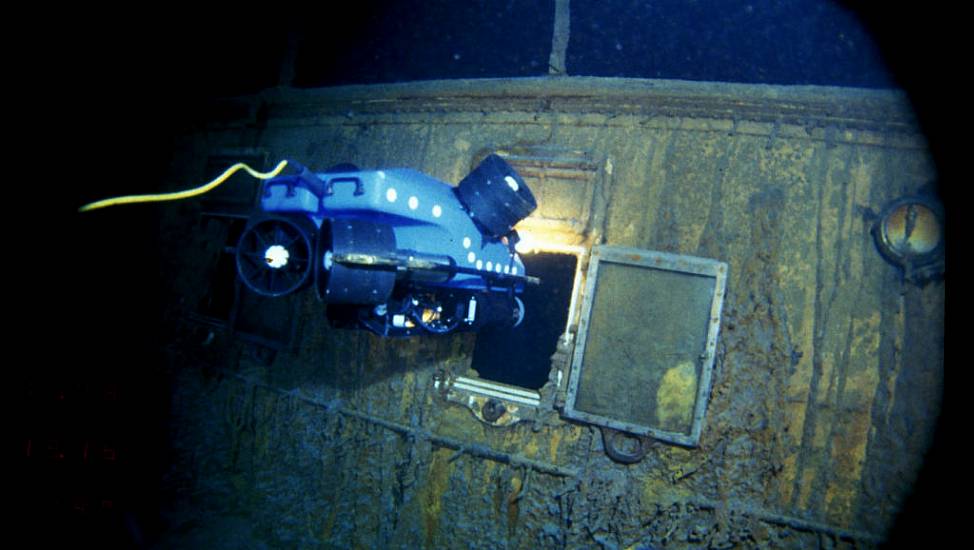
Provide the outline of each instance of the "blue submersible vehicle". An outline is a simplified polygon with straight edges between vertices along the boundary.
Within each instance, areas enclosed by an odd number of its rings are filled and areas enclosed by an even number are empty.
[[[264,180],[258,211],[250,218],[236,248],[236,265],[241,282],[254,293],[268,297],[281,297],[312,286],[319,300],[327,304],[327,316],[335,327],[364,328],[382,336],[404,336],[476,330],[487,325],[519,325],[525,313],[520,295],[525,285],[540,282],[527,274],[515,247],[519,237],[513,227],[538,207],[534,196],[518,173],[498,155],[489,155],[455,187],[412,169],[364,170],[345,164],[319,174],[292,162],[293,173]]]

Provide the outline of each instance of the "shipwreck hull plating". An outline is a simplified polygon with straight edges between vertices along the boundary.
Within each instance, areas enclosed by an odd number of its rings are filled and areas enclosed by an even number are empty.
[[[207,363],[228,376],[201,370],[191,309],[203,296],[199,263],[214,261],[204,254],[167,257],[175,280],[170,321],[188,339],[172,360],[178,374],[173,410],[177,456],[169,484],[177,497],[172,521],[208,510],[215,519],[245,516],[249,535],[272,544],[347,547],[638,547],[643,543],[667,548],[753,546],[815,547],[822,536],[841,544],[873,544],[883,537],[909,490],[933,431],[942,396],[944,284],[910,285],[876,252],[866,211],[913,193],[936,178],[926,147],[901,94],[857,90],[574,78],[439,82],[280,93],[228,101],[220,111],[235,113],[186,138],[172,181],[200,181],[209,155],[232,155],[240,146],[322,167],[349,161],[362,168],[409,167],[445,181],[458,182],[484,155],[496,151],[538,168],[520,171],[536,195],[540,210],[523,224],[558,246],[587,248],[598,243],[720,259],[730,267],[709,403],[698,448],[656,445],[638,465],[617,465],[603,453],[597,429],[562,419],[549,405],[558,400],[557,369],[567,375],[568,352],[555,354],[552,381],[539,392],[549,408],[511,427],[490,427],[434,389],[436,375],[467,375],[476,334],[389,341],[365,333],[331,330],[314,300],[299,302],[295,339],[269,366],[237,352],[244,344],[222,336],[207,348]],[[175,239],[198,212],[175,209],[166,226]],[[219,242],[220,228],[180,238]],[[266,127],[252,127],[260,104],[268,114]]]

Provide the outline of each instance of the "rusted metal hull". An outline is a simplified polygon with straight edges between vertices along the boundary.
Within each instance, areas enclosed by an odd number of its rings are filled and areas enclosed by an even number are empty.
[[[173,483],[195,495],[193,501],[176,498],[173,518],[202,506],[248,517],[254,537],[272,544],[348,547],[668,547],[816,547],[821,537],[867,546],[882,539],[909,491],[933,432],[942,397],[944,283],[912,286],[876,251],[865,212],[920,190],[937,176],[905,97],[895,92],[609,79],[545,78],[519,80],[434,82],[273,93],[225,102],[202,131],[186,136],[171,179],[183,182],[201,180],[208,156],[256,149],[321,168],[348,161],[364,168],[409,167],[455,183],[486,153],[497,151],[522,160],[540,210],[525,226],[560,246],[614,245],[720,259],[730,267],[706,421],[697,448],[656,445],[638,465],[615,464],[602,452],[597,430],[547,411],[508,427],[490,427],[433,388],[436,376],[467,373],[476,335],[390,341],[362,333],[329,329],[316,302],[302,302],[296,340],[268,366],[234,352],[243,344],[220,338],[209,364],[230,376],[206,379],[190,342],[172,357],[179,372],[173,422],[178,429]],[[175,293],[189,308],[200,300],[200,256],[170,257]],[[211,240],[215,235],[186,232],[192,207],[166,221],[172,238]],[[174,306],[169,322],[190,332],[189,312]],[[549,406],[558,400],[556,380],[539,392]],[[560,353],[555,366],[565,366],[571,353]]]

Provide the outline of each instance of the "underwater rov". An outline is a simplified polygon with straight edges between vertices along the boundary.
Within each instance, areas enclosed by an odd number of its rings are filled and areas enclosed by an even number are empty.
[[[235,250],[238,276],[248,289],[265,297],[281,297],[313,285],[318,299],[326,303],[329,320],[336,326],[364,328],[382,336],[404,336],[476,330],[487,325],[518,325],[524,316],[524,305],[518,297],[525,285],[540,282],[527,274],[515,247],[519,237],[513,227],[537,207],[536,200],[522,178],[498,155],[489,155],[455,187],[412,169],[362,171],[351,165],[341,165],[319,174],[293,163],[298,173],[264,180],[258,212],[250,218]]]

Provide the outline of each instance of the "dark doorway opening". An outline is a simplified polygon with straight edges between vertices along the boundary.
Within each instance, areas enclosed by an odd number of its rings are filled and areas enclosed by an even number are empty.
[[[539,389],[547,382],[550,370],[550,357],[555,352],[558,340],[565,330],[576,268],[577,259],[574,255],[557,253],[536,253],[522,257],[527,273],[541,278],[541,285],[529,285],[521,296],[525,306],[525,316],[520,326],[511,328],[484,329],[478,335],[471,365],[483,379],[531,389]]]

